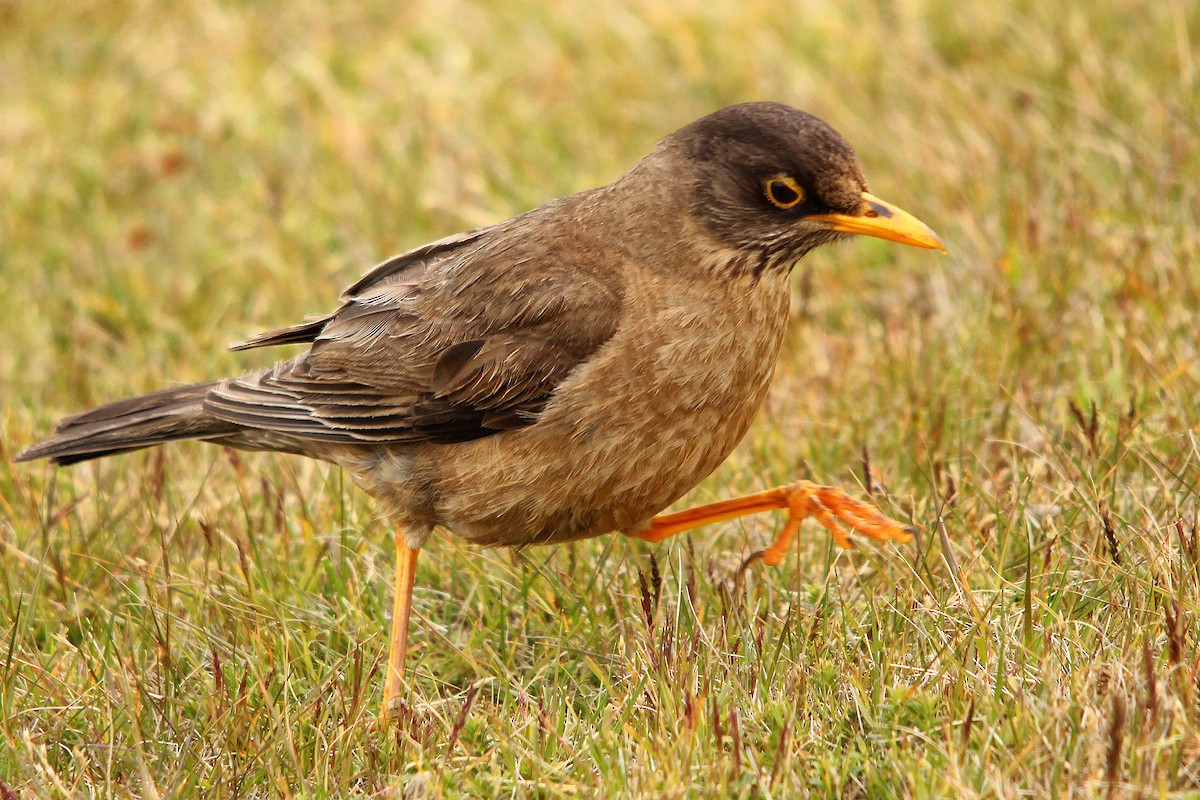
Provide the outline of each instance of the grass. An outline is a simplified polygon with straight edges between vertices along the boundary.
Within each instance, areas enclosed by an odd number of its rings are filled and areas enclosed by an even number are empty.
[[[1200,7],[1182,0],[1064,5],[1020,0],[966,6],[944,0],[841,4],[746,2],[498,4],[150,2],[0,3],[0,455],[0,793],[5,797],[567,797],[1200,797],[1200,337],[1200,122]],[[768,404],[741,449],[689,498],[697,503],[805,476],[847,486],[922,528],[915,545],[840,553],[814,528],[779,570],[754,570],[743,589],[731,580],[741,557],[770,539],[778,518],[723,524],[657,547],[613,537],[527,552],[479,551],[447,536],[433,541],[419,567],[410,668],[413,717],[391,732],[373,728],[390,612],[391,529],[337,471],[310,462],[187,444],[57,471],[10,460],[63,414],[109,399],[262,365],[272,353],[227,354],[226,343],[330,308],[341,287],[386,255],[617,177],[663,134],[726,103],[769,97],[807,108],[833,123],[858,149],[875,193],[916,213],[947,239],[950,258],[865,240],[814,254],[797,269],[793,323]]]

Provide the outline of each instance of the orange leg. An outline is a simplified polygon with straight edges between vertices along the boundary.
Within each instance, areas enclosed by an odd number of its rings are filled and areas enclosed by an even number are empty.
[[[846,531],[838,524],[839,520],[855,531],[875,540],[908,542],[914,530],[885,516],[871,505],[851,497],[842,490],[805,481],[799,481],[788,485],[741,497],[654,517],[646,529],[629,535],[650,542],[657,542],[681,532],[704,525],[770,510],[787,509],[788,518],[784,528],[768,548],[753,554],[747,559],[747,565],[760,557],[769,566],[781,564],[802,521],[811,516],[830,532],[838,546],[848,549],[854,547]]]
[[[381,718],[386,719],[400,711],[411,606],[416,566],[419,550],[409,548],[405,542],[402,529],[398,527],[395,535],[396,555],[396,570],[391,640]]]

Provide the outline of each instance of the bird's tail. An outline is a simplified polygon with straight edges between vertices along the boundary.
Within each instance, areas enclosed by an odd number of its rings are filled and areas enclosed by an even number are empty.
[[[55,435],[32,446],[17,457],[17,462],[49,457],[55,464],[63,465],[158,445],[171,441],[194,438],[217,439],[237,431],[236,425],[217,419],[205,412],[203,406],[204,397],[215,384],[209,383],[181,387],[123,400],[65,418],[58,425]]]

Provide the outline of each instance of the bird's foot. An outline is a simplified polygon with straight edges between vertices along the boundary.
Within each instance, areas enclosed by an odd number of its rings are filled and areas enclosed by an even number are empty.
[[[377,719],[377,723],[382,726],[393,724],[407,716],[411,713],[401,697],[395,697],[385,698],[381,706],[379,715]]]
[[[908,542],[916,529],[906,526],[888,517],[870,504],[852,497],[843,490],[806,481],[798,481],[771,491],[780,499],[780,507],[788,510],[789,514],[784,528],[769,547],[751,554],[742,565],[740,573],[760,558],[767,566],[776,566],[783,561],[802,520],[813,516],[831,535],[838,546],[844,549],[852,549],[854,545],[843,525],[860,534],[879,541]]]

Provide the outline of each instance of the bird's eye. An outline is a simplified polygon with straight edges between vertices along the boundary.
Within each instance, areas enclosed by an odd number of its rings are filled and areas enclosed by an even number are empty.
[[[791,209],[800,203],[804,198],[805,194],[803,188],[792,178],[788,176],[779,176],[767,180],[764,185],[764,189],[767,199],[775,206],[782,209]]]

